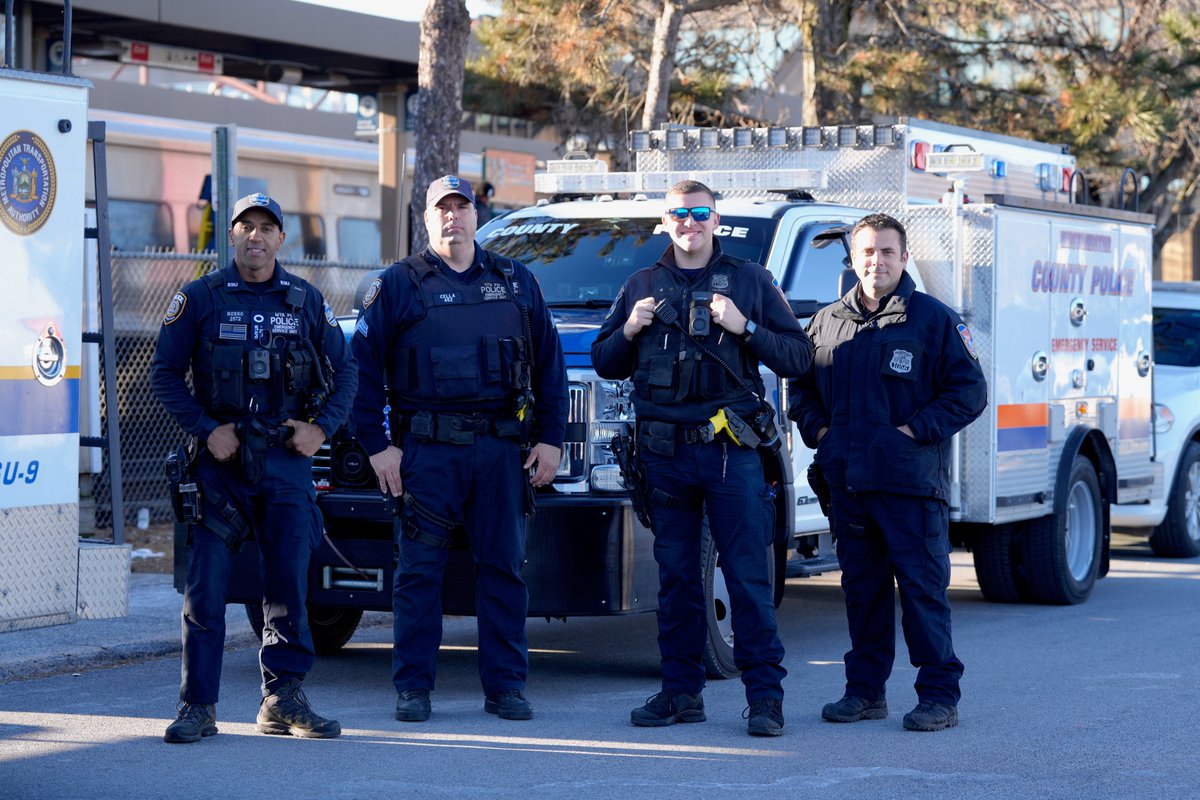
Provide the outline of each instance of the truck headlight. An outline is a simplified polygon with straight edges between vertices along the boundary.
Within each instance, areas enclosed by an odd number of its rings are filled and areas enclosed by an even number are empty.
[[[1155,403],[1153,407],[1152,419],[1153,429],[1155,434],[1164,434],[1168,432],[1174,424],[1175,418],[1173,413],[1169,407],[1163,404]]]
[[[593,490],[603,492],[622,492],[626,490],[619,468],[616,464],[604,464],[594,467],[591,473],[591,486]]]

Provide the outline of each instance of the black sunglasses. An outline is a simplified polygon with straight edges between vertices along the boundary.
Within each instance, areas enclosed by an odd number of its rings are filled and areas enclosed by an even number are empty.
[[[685,221],[690,214],[693,220],[697,222],[704,222],[708,220],[712,213],[712,208],[705,206],[690,208],[678,207],[667,209],[665,214],[680,222]]]

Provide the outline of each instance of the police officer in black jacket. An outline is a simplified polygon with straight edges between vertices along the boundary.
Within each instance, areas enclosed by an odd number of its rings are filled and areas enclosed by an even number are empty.
[[[908,257],[906,233],[899,221],[880,213],[861,219],[852,233],[852,261],[860,282],[848,294],[816,314],[807,328],[815,349],[812,368],[800,384],[799,398],[789,411],[831,490],[830,526],[836,538],[852,646],[845,656],[846,688],[842,699],[823,707],[822,718],[833,723],[887,718],[885,685],[894,661],[895,640],[893,580],[899,589],[904,635],[916,673],[917,707],[903,718],[905,729],[932,732],[956,725],[962,663],[954,653],[947,590],[950,577],[948,522],[950,439],[986,409],[986,385],[969,329],[951,309],[917,289],[905,269]]]
[[[529,594],[521,576],[525,539],[524,515],[531,510],[532,488],[551,484],[559,466],[567,412],[566,376],[560,341],[537,283],[526,266],[477,247],[475,196],[468,182],[452,175],[434,180],[427,189],[425,218],[430,248],[391,266],[366,292],[352,345],[362,371],[354,412],[357,432],[385,493],[404,498],[393,591],[394,623],[393,681],[397,691],[396,719],[421,722],[429,718],[442,630],[441,586],[453,529],[464,528],[477,569],[476,600],[479,634],[479,668],[485,696],[484,711],[512,721],[532,718],[532,707],[523,694],[529,669],[525,625]],[[383,408],[391,403],[386,429]]]
[[[203,521],[191,526],[191,553],[184,596],[181,709],[163,737],[168,743],[194,742],[218,732],[215,722],[225,636],[226,593],[234,550],[252,533],[261,554],[264,622],[260,659],[263,697],[256,720],[260,732],[329,739],[340,734],[340,724],[314,714],[300,686],[315,657],[306,610],[307,574],[311,554],[321,541],[323,526],[312,485],[311,460],[318,447],[347,419],[357,383],[355,362],[331,310],[315,287],[283,270],[274,257],[285,241],[280,206],[266,194],[253,194],[235,203],[229,233],[235,256],[228,266],[187,284],[173,298],[164,317],[152,363],[151,385],[168,413],[202,445],[193,469],[203,497]],[[194,394],[185,382],[190,367]]]
[[[749,709],[749,734],[780,735],[783,728],[783,648],[778,636],[767,556],[774,536],[774,487],[766,483],[758,452],[730,435],[730,418],[773,424],[773,411],[761,400],[764,390],[758,369],[760,361],[780,374],[800,374],[808,367],[812,346],[765,268],[724,254],[713,235],[719,220],[712,191],[703,184],[686,180],[668,190],[662,223],[673,242],[656,264],[631,275],[615,301],[592,347],[592,361],[601,378],[633,378],[639,452],[652,490],[651,515],[660,580],[658,620],[663,689],[630,715],[635,726],[660,726],[705,720],[703,699],[706,628],[701,568],[702,513],[707,515],[732,603],[735,662],[742,673]]]

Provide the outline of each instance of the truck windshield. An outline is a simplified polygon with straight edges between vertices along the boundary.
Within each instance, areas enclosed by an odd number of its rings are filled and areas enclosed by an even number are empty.
[[[1154,358],[1156,363],[1171,366],[1194,367],[1200,366],[1200,311],[1159,307],[1154,309]]]
[[[484,248],[525,263],[536,275],[548,305],[608,307],[630,274],[656,262],[670,243],[657,218],[578,218],[570,219],[530,216],[495,220],[480,231],[477,239]],[[715,232],[724,251],[737,257],[764,263],[776,224],[774,219],[723,217]]]

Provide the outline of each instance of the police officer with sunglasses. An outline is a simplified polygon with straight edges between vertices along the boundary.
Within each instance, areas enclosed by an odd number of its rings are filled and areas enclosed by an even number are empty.
[[[759,361],[778,373],[797,375],[807,370],[813,352],[810,342],[765,267],[724,254],[713,234],[719,222],[713,192],[701,182],[682,181],[668,190],[662,224],[672,241],[659,261],[629,277],[609,311],[590,353],[598,375],[610,379],[632,378],[637,421],[637,447],[650,487],[650,515],[660,579],[658,620],[663,689],[630,714],[634,725],[654,727],[705,720],[703,653],[707,637],[701,569],[703,516],[707,517],[731,599],[735,663],[741,671],[748,704],[748,733],[773,737],[783,732],[783,648],[778,636],[767,554],[774,538],[774,486],[767,484],[755,439],[769,442],[775,413],[764,401]]]

